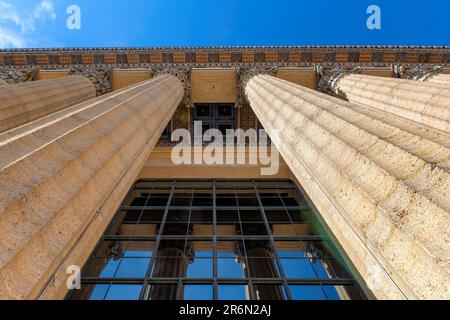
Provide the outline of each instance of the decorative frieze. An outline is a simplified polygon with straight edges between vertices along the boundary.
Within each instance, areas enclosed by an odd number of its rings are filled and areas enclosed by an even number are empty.
[[[165,65],[198,67],[217,66],[226,67],[267,65],[288,66],[309,66],[320,63],[346,65],[361,64],[369,66],[377,66],[404,63],[412,65],[417,64],[434,64],[449,65],[449,47],[402,47],[398,46],[376,47],[343,46],[315,47],[293,47],[207,47],[185,48],[170,47],[164,48],[96,48],[64,49],[42,49],[0,50],[0,66],[15,67],[33,66],[63,68],[73,65],[109,65],[118,66],[129,65],[133,67],[138,67]]]

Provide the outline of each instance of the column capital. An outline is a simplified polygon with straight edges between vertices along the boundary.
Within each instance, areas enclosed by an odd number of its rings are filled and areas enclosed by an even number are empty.
[[[32,81],[37,80],[37,74],[39,69],[38,68],[34,68],[32,69],[0,69],[0,79],[1,79],[10,84],[14,84]]]
[[[236,107],[242,107],[247,101],[245,93],[245,89],[246,85],[251,78],[258,75],[265,74],[275,76],[278,72],[278,67],[274,66],[269,67],[257,67],[247,68],[237,67],[236,70],[237,88]]]
[[[191,95],[192,89],[191,75],[192,67],[183,67],[179,68],[175,67],[167,67],[165,68],[155,68],[151,69],[153,77],[155,77],[163,74],[167,74],[172,75],[179,79],[183,85],[185,94],[182,103],[183,104],[188,107],[193,107],[192,94]]]
[[[405,67],[401,65],[394,65],[394,72],[397,78],[399,78],[420,81],[425,81],[432,76],[441,73],[444,67],[436,65],[428,66],[420,65],[410,68]]]
[[[96,96],[99,96],[108,93],[112,91],[112,75],[113,69],[110,67],[94,67],[91,66],[87,67],[74,67],[69,69],[69,75],[80,75],[84,76],[90,80],[94,84],[96,91]]]
[[[336,89],[336,83],[343,77],[349,74],[360,73],[362,68],[358,67],[339,67],[327,69],[320,65],[316,67],[316,71],[319,77],[318,88],[319,91],[325,93],[340,97],[345,99],[345,94],[338,89]]]

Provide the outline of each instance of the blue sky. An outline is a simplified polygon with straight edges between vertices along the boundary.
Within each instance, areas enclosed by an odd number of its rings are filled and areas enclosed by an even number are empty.
[[[214,46],[269,45],[450,45],[450,1],[446,0],[319,0],[246,0],[126,0],[0,0],[0,48],[25,47],[97,47],[120,46]],[[370,30],[366,27],[367,7],[374,4],[381,8],[382,30]],[[66,26],[66,21],[69,16],[66,11],[71,4],[81,8],[81,30],[69,30]]]

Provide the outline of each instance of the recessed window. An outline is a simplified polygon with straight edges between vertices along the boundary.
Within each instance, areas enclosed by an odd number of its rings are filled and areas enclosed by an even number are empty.
[[[230,104],[214,104],[208,105],[198,104],[200,105],[195,105],[193,113],[193,122],[200,121],[202,122],[202,130],[203,134],[210,129],[218,129],[225,137],[227,130],[236,129],[236,122],[235,109],[234,105]]]

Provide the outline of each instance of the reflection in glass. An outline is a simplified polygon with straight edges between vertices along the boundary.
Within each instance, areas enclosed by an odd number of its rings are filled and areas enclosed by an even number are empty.
[[[109,289],[106,295],[105,300],[138,300],[140,297],[140,295],[142,287],[141,285],[117,284],[112,284]]]
[[[311,285],[290,285],[289,288],[290,289],[293,300],[326,300],[326,297],[324,292],[321,286]]]
[[[218,290],[219,301],[220,300],[249,300],[248,290],[247,286],[241,285],[219,285]]]
[[[184,288],[184,300],[212,300],[213,298],[213,292],[212,288],[214,288],[210,285],[185,285]]]
[[[188,265],[187,274],[187,278],[210,278],[212,277],[213,269],[213,263],[212,259],[208,258],[196,258]]]
[[[311,264],[309,259],[281,259],[281,262],[286,278],[297,279],[316,279],[317,277]]]
[[[134,299],[165,300],[188,299],[196,300],[229,299],[283,300],[289,297],[300,300],[336,300],[364,298],[353,276],[327,232],[293,182],[285,180],[197,180],[143,180],[136,183],[111,223],[82,273],[82,290],[74,290],[67,296],[72,299]],[[205,116],[209,111],[213,117],[225,116],[229,110],[219,110],[207,107],[203,111]],[[209,125],[217,127],[219,123],[212,120]],[[221,119],[221,125],[228,125],[228,120]]]
[[[220,278],[227,279],[225,278],[239,279],[244,277],[244,271],[242,263],[241,263],[235,258],[219,258],[218,261],[218,278]]]

